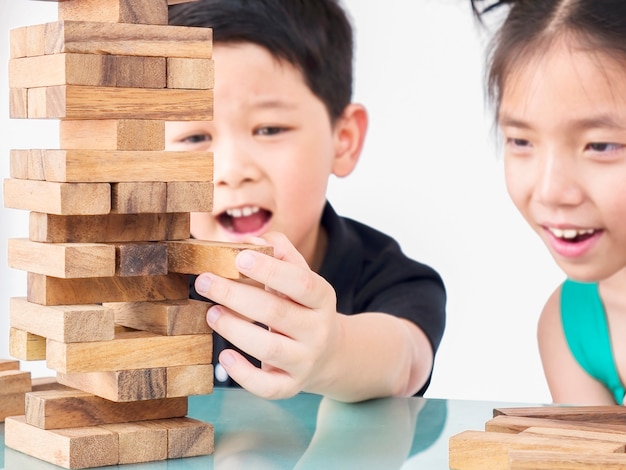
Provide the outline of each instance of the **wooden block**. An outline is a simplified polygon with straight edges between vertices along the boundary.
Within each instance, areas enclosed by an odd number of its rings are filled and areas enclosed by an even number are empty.
[[[25,414],[27,423],[42,429],[63,429],[68,428],[159,419],[185,416],[187,412],[187,397],[158,399],[127,402],[115,402],[78,390],[69,390],[65,391],[53,390],[37,392],[30,392],[26,394]]]
[[[167,83],[166,58],[162,57],[117,56],[116,61],[116,86],[121,87],[160,88],[165,88]],[[142,0],[149,1],[155,4],[154,0]]]
[[[165,240],[188,239],[190,235],[190,217],[188,213],[157,214],[150,213],[129,215],[125,214],[111,214],[91,216],[61,216],[31,211],[29,221],[29,238],[34,241],[55,243],[98,242],[129,242],[146,240],[157,241]]]
[[[20,363],[18,360],[12,359],[0,359],[0,371],[17,370],[21,369],[20,368]]]
[[[449,441],[449,465],[452,470],[481,470],[488,469],[493,470],[508,469],[508,451],[513,450],[546,450],[564,452],[576,452],[590,454],[604,454],[618,452],[624,452],[624,445],[619,443],[600,441],[587,441],[576,438],[570,438],[558,436],[538,436],[530,434],[517,434],[482,432],[478,431],[465,431],[451,437]]]
[[[551,419],[519,417],[515,416],[499,415],[485,423],[485,431],[496,432],[518,433],[530,427],[545,427],[565,429],[574,429],[590,431],[602,431],[616,433],[626,433],[626,424],[621,425],[613,424],[601,424],[589,423],[578,421],[572,421]]]
[[[164,121],[160,120],[128,119],[118,120],[66,120],[60,121],[60,148],[65,149],[119,150],[160,151],[164,150],[165,142],[165,128]]]
[[[163,182],[124,182],[112,184],[112,213],[123,214],[154,213],[161,213],[166,212],[167,183]]]
[[[137,243],[115,244],[116,259],[115,276],[147,276],[166,275],[168,272],[167,247],[166,243],[152,242],[143,242]]]
[[[97,304],[69,305],[61,306],[45,306],[29,302],[23,297],[10,298],[9,310],[11,327],[29,332],[36,335],[66,343],[97,341],[106,341],[114,338],[114,317],[113,310]]]
[[[98,54],[55,54],[33,57],[26,57],[9,60],[9,88],[28,88],[64,85],[117,86],[117,58],[114,56]]]
[[[27,47],[28,47],[27,40],[27,27],[21,27],[10,30],[9,34],[10,48],[10,59],[24,57],[28,56]]]
[[[87,468],[117,464],[119,460],[118,447],[118,435],[101,427],[88,427],[57,430],[43,430],[27,424],[24,416],[10,417],[5,420],[5,446],[40,459],[68,469]]]
[[[214,369],[212,364],[199,364],[195,365],[168,367],[166,372],[167,376],[167,397],[173,397],[200,395],[209,394],[213,393],[214,381]]]
[[[103,305],[111,309],[114,313],[116,323],[130,328],[168,336],[195,334],[208,334],[212,332],[206,321],[206,314],[211,303],[190,299],[175,301],[106,303]]]
[[[102,302],[177,300],[187,298],[189,286],[187,276],[171,273],[165,276],[146,276],[93,278],[73,279],[62,279],[28,272],[27,281],[27,297],[29,301],[44,305],[61,305],[88,304]]]
[[[575,429],[574,428],[568,429],[544,427],[530,427],[520,433],[524,435],[531,435],[553,437],[566,437],[586,441],[597,440],[595,441],[613,442],[622,444],[626,447],[626,435],[622,433],[612,433],[608,431],[594,431]]]
[[[508,469],[513,470],[618,470],[622,470],[626,468],[626,454],[589,455],[580,453],[571,453],[525,450],[518,450],[509,452],[509,465]]]
[[[23,119],[28,118],[28,89],[9,89],[9,117],[13,119]]]
[[[207,241],[192,239],[168,242],[168,255],[169,271],[190,274],[199,274],[203,272],[211,272],[227,278],[236,279],[243,278],[235,266],[235,258],[241,250],[249,249],[272,255],[273,251],[272,247],[247,244]]]
[[[15,416],[24,415],[25,405],[25,392],[17,392],[19,393],[5,394],[0,394],[0,423],[4,422],[7,417],[11,416]]]
[[[210,89],[214,88],[214,63],[212,59],[176,58],[172,57],[167,59],[167,88],[192,89]]]
[[[201,421],[190,418],[173,418],[171,419],[155,421],[160,425],[164,426],[168,431],[168,459],[212,454],[214,450],[214,429],[212,425]]]
[[[29,150],[16,150],[12,149],[10,152],[10,174],[11,178],[25,179],[29,179]]]
[[[44,55],[46,46],[46,32],[47,26],[44,24],[38,24],[36,25],[32,25],[26,26],[26,36],[27,56],[30,57]]]
[[[13,238],[8,240],[8,263],[11,268],[62,278],[78,278],[107,277],[116,275],[116,247],[108,244],[88,243],[49,243],[33,242],[26,238]],[[166,258],[165,248],[164,257]]]
[[[0,371],[0,401],[4,400],[4,396],[19,393],[31,392],[31,375],[29,371],[9,370],[5,371]]]
[[[103,183],[108,182],[148,182],[187,181],[191,178],[201,181],[211,181],[213,177],[213,158],[210,152],[135,151],[74,149],[72,150],[42,150],[35,154],[30,150],[29,158],[33,159],[38,155],[43,161],[36,166],[43,168],[44,177],[47,181],[66,182],[72,183],[85,182]]]
[[[167,457],[167,434],[167,429],[151,421],[144,421],[142,422],[134,422],[102,425],[101,427],[117,434],[119,441],[119,464],[127,464],[165,460]]]
[[[48,367],[64,374],[88,372],[154,368],[196,364],[210,364],[212,357],[212,335],[162,336],[140,331],[129,331],[117,334],[114,340],[103,342],[77,343],[69,344],[48,340],[46,350]]]
[[[79,21],[60,21],[45,24],[45,54],[51,54],[67,52],[100,54],[142,56],[171,57],[210,58],[212,53],[212,30],[207,28],[161,25],[150,25]]]
[[[192,2],[197,0],[167,0],[168,5],[172,5],[176,4],[187,3]]]
[[[26,361],[46,360],[46,340],[44,337],[30,333],[26,331],[14,328],[10,328],[9,333],[9,352],[11,356]]]
[[[212,182],[192,181],[186,182],[167,182],[166,212],[211,212],[213,209],[213,201],[214,187]]]
[[[140,88],[83,86],[71,85],[60,85],[38,88],[29,88],[27,97],[28,111],[28,118],[57,119],[132,119],[138,116],[151,120],[200,121],[211,120],[213,112],[213,90],[152,89]]]
[[[168,11],[166,1],[144,0],[81,0],[79,1],[65,1],[59,3],[59,20],[90,21],[97,21],[113,23],[150,24],[155,24],[166,25],[168,22]]]
[[[551,406],[529,407],[499,408],[494,409],[493,414],[494,417],[501,415],[550,419],[561,419],[571,421],[583,421],[587,423],[622,424],[626,423],[626,408],[622,406],[613,405],[611,406]]]
[[[111,189],[109,183],[63,183],[43,181],[37,181],[14,179],[4,179],[4,205],[8,208],[19,209],[59,215],[96,215],[109,213],[111,202]]]
[[[32,390],[33,392],[51,390],[69,390],[70,388],[65,385],[61,384],[57,381],[56,377],[41,377],[37,378],[33,378],[31,382]],[[20,413],[24,415],[24,412]]]
[[[153,368],[149,369],[143,369],[121,370],[105,372],[91,372],[68,374],[58,373],[57,378],[59,382],[68,386],[88,392],[103,398],[117,402],[125,402],[163,398],[167,397],[166,380],[166,368]]]

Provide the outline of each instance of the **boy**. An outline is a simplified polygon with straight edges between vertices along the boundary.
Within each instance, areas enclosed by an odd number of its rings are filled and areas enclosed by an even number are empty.
[[[168,123],[165,131],[169,150],[211,150],[215,159],[214,212],[192,214],[191,235],[199,239],[270,244],[274,249],[274,258],[246,250],[236,258],[239,271],[264,285],[264,289],[205,273],[196,278],[194,297],[210,299],[218,304],[207,311],[207,322],[215,330],[216,385],[239,385],[260,396],[273,399],[289,397],[303,390],[343,401],[359,401],[376,397],[422,395],[429,384],[435,354],[445,325],[445,288],[439,275],[429,267],[407,258],[393,239],[362,224],[337,216],[325,197],[329,176],[345,177],[356,167],[367,129],[367,113],[363,106],[352,103],[352,29],[344,11],[335,0],[199,0],[170,7],[170,24],[213,28],[216,77],[214,93],[215,113],[214,121]]]

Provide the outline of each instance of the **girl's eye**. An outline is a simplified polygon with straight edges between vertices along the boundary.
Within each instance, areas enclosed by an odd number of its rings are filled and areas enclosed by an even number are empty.
[[[618,150],[623,146],[620,144],[607,143],[603,142],[599,142],[597,143],[591,143],[587,145],[587,149],[597,152],[608,152]]]
[[[265,126],[267,127],[262,127],[257,129],[254,133],[255,135],[266,136],[271,136],[276,135],[285,131],[286,131],[286,128],[277,126]]]

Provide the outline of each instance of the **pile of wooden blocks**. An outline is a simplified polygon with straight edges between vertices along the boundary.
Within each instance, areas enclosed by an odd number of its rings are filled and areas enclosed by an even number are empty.
[[[189,300],[188,275],[207,271],[238,279],[233,257],[243,248],[270,249],[190,239],[189,212],[211,211],[213,192],[213,161],[210,152],[165,152],[164,121],[207,120],[212,118],[213,85],[212,36],[211,29],[168,26],[168,0],[58,0],[58,21],[12,29],[9,72],[11,118],[59,119],[60,149],[11,150],[9,179],[4,180],[4,205],[11,208],[30,211],[29,237],[9,240],[8,257],[11,268],[27,271],[27,297],[10,299],[10,355],[19,360],[46,360],[47,367],[56,371],[58,383],[31,384],[29,372],[19,372],[19,361],[0,361],[0,416],[5,419],[5,446],[66,468],[85,468],[209,454],[213,451],[213,425],[187,417],[188,396],[213,392],[212,333],[205,321],[207,303]]]
[[[541,407],[495,408],[492,419],[486,422],[484,431],[465,431],[451,437],[449,441],[449,467],[453,470],[626,470],[626,408],[619,406],[545,406]]]

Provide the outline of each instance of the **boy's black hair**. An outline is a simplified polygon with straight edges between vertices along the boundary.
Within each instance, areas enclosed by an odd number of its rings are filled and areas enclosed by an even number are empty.
[[[552,41],[569,36],[580,46],[592,51],[606,53],[623,62],[626,58],[626,0],[471,0],[471,5],[475,15],[481,20],[487,12],[504,7],[508,7],[508,13],[491,46],[488,76],[488,92],[493,102],[499,107],[504,85],[507,79],[517,66],[548,49]]]
[[[336,122],[352,99],[353,38],[351,22],[337,0],[197,0],[192,2],[169,6],[169,24],[183,26],[212,27],[214,43],[252,43],[263,47],[278,59],[286,61],[301,71],[308,87],[326,106],[332,123]]]

